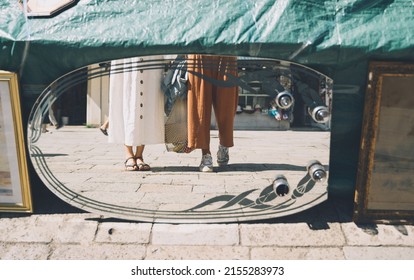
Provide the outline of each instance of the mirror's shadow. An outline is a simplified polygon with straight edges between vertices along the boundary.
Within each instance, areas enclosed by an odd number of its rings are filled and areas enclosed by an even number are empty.
[[[151,165],[151,170],[130,172],[124,169],[123,147],[118,144],[108,143],[108,137],[101,133],[100,124],[66,124],[58,129],[51,127],[42,132],[51,104],[61,104],[73,95],[67,90],[79,84],[72,77],[69,84],[51,85],[40,98],[32,112],[29,133],[29,148],[36,171],[48,187],[63,200],[77,207],[93,212],[115,217],[146,221],[197,222],[237,221],[270,218],[292,214],[311,207],[327,199],[327,180],[329,165],[329,153],[330,137],[329,124],[318,123],[293,125],[290,119],[286,127],[270,113],[271,107],[268,99],[261,100],[253,93],[242,94],[239,87],[239,102],[241,108],[262,103],[260,111],[251,112],[247,110],[238,113],[235,120],[234,147],[230,148],[230,164],[221,168],[214,162],[214,172],[206,173],[198,171],[202,152],[198,149],[190,153],[178,153],[169,151],[165,144],[147,145],[145,149],[145,161]],[[248,118],[275,122],[278,127],[237,129],[237,125],[246,125]],[[89,67],[88,74],[78,79],[89,84],[91,80],[107,77],[108,72],[99,67]],[[283,71],[293,68],[272,60],[250,60],[243,66],[275,64]],[[219,143],[213,120],[211,135],[211,150],[214,160]],[[292,92],[305,85],[303,81],[287,84]],[[318,73],[309,72],[320,80],[325,81],[330,79]],[[304,100],[302,110],[311,115],[312,111]],[[331,90],[331,83],[323,82],[324,90]],[[66,85],[52,94],[51,88],[58,87]],[[318,167],[319,163],[324,173],[321,179]],[[295,117],[307,119],[296,112]],[[246,67],[240,67],[240,72],[246,71]],[[263,81],[252,85],[264,85]]]

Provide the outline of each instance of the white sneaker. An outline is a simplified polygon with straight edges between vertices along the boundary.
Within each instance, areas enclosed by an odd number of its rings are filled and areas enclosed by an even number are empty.
[[[217,154],[217,162],[219,166],[224,166],[228,164],[229,160],[229,150],[228,148],[221,145],[219,145],[219,148]]]
[[[213,170],[213,164],[211,154],[206,154],[202,156],[202,159],[200,164],[199,169],[201,172],[212,172]]]

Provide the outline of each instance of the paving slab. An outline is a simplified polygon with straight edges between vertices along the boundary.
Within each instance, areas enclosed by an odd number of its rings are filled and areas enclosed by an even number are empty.
[[[84,242],[88,240],[92,241],[98,224],[96,221],[88,220],[88,218],[97,217],[99,216],[93,214],[79,215],[68,214],[62,215],[55,214],[57,215],[34,215],[27,217],[17,218],[0,218],[0,241],[17,242],[24,242],[47,243],[54,241],[71,243]]]
[[[345,259],[345,257],[342,248],[338,247],[273,247],[256,247],[251,249],[251,259],[254,260],[341,260]]]
[[[152,231],[152,238],[151,243],[154,245],[222,245],[224,246],[239,245],[239,239],[238,224],[196,224],[182,225],[160,224],[155,224]]]
[[[152,224],[148,223],[141,223],[119,222],[106,222],[100,224],[96,233],[95,242],[102,243],[117,243],[126,244],[130,243],[139,244],[148,244],[150,240],[150,236],[151,232]]]
[[[414,247],[414,226],[410,225],[399,226],[379,224],[359,225],[352,222],[341,224],[348,245],[365,246],[363,245],[376,246],[410,246]]]
[[[248,260],[250,257],[249,251],[251,250],[247,247],[237,246],[186,246],[188,245],[176,246],[150,245],[147,249],[147,254],[145,258],[147,260]]]
[[[345,239],[340,226],[338,223],[328,223],[328,229],[313,230],[309,228],[308,224],[304,223],[296,223],[292,224],[252,224],[240,225],[241,245],[246,246],[277,246],[281,247],[302,246],[325,246],[329,247],[334,246],[343,246],[345,243]]]
[[[43,243],[24,243],[20,242],[16,243],[8,243],[0,242],[0,260],[47,260],[49,256],[50,252],[50,248],[48,244]]]
[[[346,246],[343,248],[344,254],[346,259],[351,260],[414,260],[414,247],[406,247],[384,246],[375,247],[369,246]]]
[[[91,244],[87,246],[83,245],[78,245],[56,244],[48,259],[55,260],[140,260],[144,259],[145,255],[146,249],[144,245],[129,244]]]
[[[28,217],[20,218],[4,219],[0,219],[0,241],[9,242],[25,242],[48,243],[53,240],[54,234],[58,229],[62,221],[62,217],[56,216],[52,217],[48,217],[48,223],[42,218],[37,222],[38,216],[32,216]]]
[[[54,215],[50,216],[39,216],[37,219],[37,223],[42,222],[45,226],[50,228],[50,224],[55,222],[59,225],[55,232],[52,232],[53,236],[52,241],[59,243],[88,243],[92,242],[95,237],[96,232],[98,227],[98,216],[94,214],[68,214],[62,216],[61,220],[59,220],[59,216]]]
[[[28,216],[30,217],[16,217],[10,218],[4,217],[0,218],[0,242],[9,242],[20,241],[23,236],[27,234],[28,228],[33,228],[35,218]],[[46,239],[42,241],[47,243],[51,239]]]

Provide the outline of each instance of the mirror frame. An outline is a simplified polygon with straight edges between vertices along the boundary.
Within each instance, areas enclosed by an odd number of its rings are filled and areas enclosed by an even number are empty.
[[[18,77],[16,73],[8,72],[0,70],[0,84],[6,84],[6,92],[0,92],[0,111],[2,114],[1,118],[6,122],[8,133],[4,133],[3,128],[0,137],[4,140],[3,144],[8,152],[8,158],[3,159],[7,164],[9,170],[4,172],[11,176],[2,178],[8,180],[11,188],[6,196],[0,193],[0,212],[21,212],[32,213],[32,203],[31,194],[26,157],[24,133],[23,134],[20,100],[20,96],[18,84]]]
[[[369,65],[368,79],[366,93],[360,149],[354,203],[354,220],[359,223],[373,222],[392,223],[414,223],[414,206],[410,209],[403,210],[394,208],[399,202],[387,200],[387,196],[382,194],[383,204],[383,209],[379,208],[372,209],[369,204],[373,202],[369,195],[376,191],[372,183],[375,172],[375,164],[380,163],[382,164],[404,166],[404,161],[398,161],[398,157],[391,153],[386,155],[388,158],[377,159],[375,156],[377,149],[376,143],[382,138],[378,130],[383,130],[392,129],[389,122],[387,127],[380,119],[384,97],[390,96],[392,92],[383,90],[383,81],[384,77],[408,77],[414,79],[414,63],[394,62],[372,61]],[[398,187],[397,177],[392,176],[388,178],[394,187]],[[393,192],[399,192],[399,195],[404,195],[402,189],[393,188]],[[394,117],[399,121],[404,122],[404,116],[399,115]],[[410,145],[414,150],[414,145],[408,141],[404,143],[397,143]],[[395,172],[401,171],[401,168],[391,168]],[[381,180],[380,184],[386,184],[385,180]],[[414,107],[410,110],[414,115]],[[396,144],[390,148],[398,148]]]

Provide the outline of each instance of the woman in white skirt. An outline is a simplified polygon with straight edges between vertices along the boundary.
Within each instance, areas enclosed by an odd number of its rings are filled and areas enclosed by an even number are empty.
[[[110,86],[109,95],[110,104],[109,107],[109,119],[111,123],[108,132],[110,143],[119,143],[124,145],[125,149],[125,170],[132,171],[145,171],[150,170],[150,166],[145,163],[143,156],[144,147],[148,144],[155,144],[164,143],[164,95],[160,87],[164,69],[160,66],[159,69],[145,69],[150,65],[159,64],[163,61],[153,61],[164,57],[162,56],[145,56],[116,60],[111,62]]]

